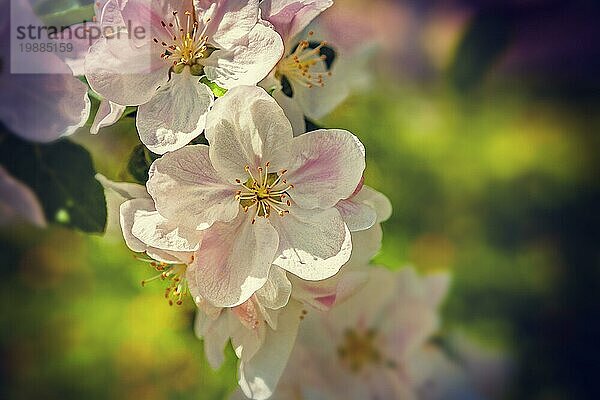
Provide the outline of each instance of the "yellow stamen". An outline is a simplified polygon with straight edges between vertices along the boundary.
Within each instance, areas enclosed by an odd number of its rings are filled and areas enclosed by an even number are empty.
[[[287,184],[286,180],[281,178],[287,173],[287,170],[282,170],[276,173],[269,173],[270,164],[268,161],[264,167],[257,167],[258,179],[252,172],[250,167],[246,165],[245,170],[248,175],[248,179],[244,182],[239,178],[235,182],[243,188],[235,192],[235,199],[239,201],[244,211],[248,212],[250,208],[256,206],[255,214],[252,221],[253,225],[258,217],[262,217],[269,218],[273,209],[280,216],[284,216],[290,212],[285,208],[291,206],[291,200],[285,200],[288,196],[288,192],[295,187],[291,184]]]

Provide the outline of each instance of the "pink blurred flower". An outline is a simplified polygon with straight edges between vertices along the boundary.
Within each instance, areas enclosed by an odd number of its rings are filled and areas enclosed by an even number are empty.
[[[36,196],[31,189],[10,175],[4,168],[0,166],[0,226],[2,226],[17,222],[27,222],[40,227],[44,227],[46,223],[43,210]]]
[[[416,398],[419,387],[418,375],[414,370],[414,360],[438,326],[437,308],[446,293],[449,281],[448,276],[444,274],[421,277],[411,268],[405,268],[398,272],[373,267],[368,270],[368,281],[356,294],[339,303],[328,313],[309,313],[300,331],[298,341],[275,395],[276,399],[294,399],[298,398],[315,399],[407,399]]]
[[[10,29],[11,23],[38,26],[42,25],[27,0],[16,0],[11,2],[12,14],[19,18],[14,21],[9,21],[11,15],[8,11],[8,4],[1,14],[0,21],[0,46],[3,56],[0,71],[0,91],[4,93],[0,107],[0,120],[16,135],[32,142],[51,142],[61,137],[70,135],[85,124],[89,116],[91,104],[87,94],[87,87],[75,77],[66,63],[53,53],[37,53],[28,55],[36,57],[34,61],[57,73],[52,74],[31,74],[11,73],[10,45],[11,33]]]

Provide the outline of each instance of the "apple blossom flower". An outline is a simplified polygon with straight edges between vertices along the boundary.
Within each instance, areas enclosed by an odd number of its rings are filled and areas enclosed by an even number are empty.
[[[327,42],[316,40],[315,37],[330,37],[326,34],[320,34],[319,24],[316,31],[310,30],[306,38],[301,38],[301,32],[306,31],[314,19],[334,3],[329,0],[269,0],[261,2],[261,18],[274,27],[284,40],[285,48],[285,56],[259,85],[273,94],[292,123],[296,136],[306,131],[305,116],[312,120],[318,121],[328,114],[346,99],[353,90],[366,87],[370,77],[366,64],[372,57],[374,45],[362,41],[360,46],[355,45],[350,48],[342,48],[336,44],[336,53],[333,59]]]
[[[283,54],[283,45],[278,33],[258,22],[258,1],[218,0],[179,1],[171,0],[130,0],[126,2],[111,1],[106,5],[117,4],[121,20],[137,28],[149,25],[152,37],[141,41],[132,34],[103,37],[91,47],[85,63],[86,76],[92,89],[111,102],[124,106],[138,106],[137,126],[141,140],[152,152],[162,154],[182,147],[204,131],[207,115],[214,102],[214,96],[205,79],[225,89],[229,89],[242,85],[254,85],[266,76]]]
[[[0,166],[0,227],[12,223],[25,221],[37,226],[42,227],[46,226],[46,221],[43,210],[36,196],[31,189],[10,175],[4,168]]]
[[[328,113],[333,107],[327,106],[327,99],[323,97],[313,89],[325,86],[325,81],[331,74],[326,63],[326,56],[321,54],[321,50],[327,43],[322,42],[314,46],[310,37],[303,40],[298,39],[299,34],[322,12],[333,4],[333,0],[266,0],[261,2],[261,18],[281,35],[285,45],[284,56],[270,73],[259,85],[269,91],[281,106],[291,122],[296,135],[305,132],[304,115],[317,119]]]
[[[296,399],[417,399],[422,376],[413,369],[419,365],[415,361],[438,325],[437,308],[448,287],[448,275],[442,274],[420,277],[412,268],[404,268],[396,273],[382,268],[372,267],[367,269],[369,277],[367,283],[354,295],[340,303],[327,313],[312,312],[308,314],[300,330],[296,346],[274,396],[277,400]]]
[[[360,183],[365,164],[364,147],[353,134],[340,130],[321,130],[294,138],[290,124],[273,98],[259,87],[244,86],[235,88],[216,101],[207,121],[206,136],[211,146],[198,145],[186,147],[156,160],[151,167],[147,187],[159,214],[174,226],[178,226],[180,235],[201,231],[203,235],[197,249],[189,246],[198,242],[192,238],[168,249],[197,251],[199,255],[188,269],[188,277],[192,294],[206,299],[217,306],[232,307],[243,303],[266,282],[272,263],[305,280],[322,280],[335,275],[350,256],[352,247],[349,230],[335,206],[341,200],[349,198]],[[159,227],[147,221],[149,234]]]
[[[0,47],[1,51],[0,90],[4,95],[0,104],[0,120],[11,132],[24,139],[36,142],[50,142],[73,133],[85,124],[89,116],[91,106],[86,85],[74,77],[67,64],[53,53],[36,53],[29,57],[35,57],[35,62],[57,73],[50,74],[31,74],[11,73],[10,42],[11,37],[10,24],[15,24],[40,26],[41,25],[28,0],[16,0],[11,2],[13,21],[9,21],[11,14],[7,9],[2,12],[0,18]]]

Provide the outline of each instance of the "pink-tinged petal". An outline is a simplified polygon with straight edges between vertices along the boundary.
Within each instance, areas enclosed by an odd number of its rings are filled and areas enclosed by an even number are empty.
[[[340,201],[334,208],[337,208],[346,224],[351,232],[362,231],[370,228],[376,223],[377,217],[376,211],[368,205],[356,200],[356,198],[352,198]]]
[[[322,311],[326,311],[332,308],[335,304],[339,304],[352,296],[365,285],[368,280],[368,274],[366,268],[350,269],[350,265],[346,265],[338,274],[331,278],[321,281],[316,282],[306,281],[296,278],[292,282],[294,290],[293,298],[318,310]]]
[[[69,75],[12,74],[5,70],[0,78],[0,91],[4,94],[0,108],[0,120],[15,134],[25,139],[36,142],[51,142],[61,137],[70,135],[85,124],[89,116],[91,104],[87,94],[87,86],[74,77]]]
[[[257,23],[259,11],[258,0],[195,0],[194,2],[199,13],[198,20],[206,20],[210,17],[206,34],[218,48],[228,49],[235,45],[241,38],[248,34]]]
[[[333,0],[265,0],[261,2],[261,17],[271,23],[279,34],[287,41],[291,39],[298,34],[309,25],[309,23],[321,13],[333,4]]]
[[[142,27],[146,35],[136,42],[138,45],[144,42],[150,42],[154,37],[162,41],[172,41],[171,35],[162,25],[162,21],[166,24],[173,24],[172,32],[178,33],[175,28],[177,18],[184,29],[187,25],[187,19],[186,12],[192,13],[191,17],[193,20],[193,7],[192,0],[129,0],[121,1],[121,14],[126,26],[137,27]],[[134,40],[135,36],[130,34],[130,39]],[[177,12],[177,16],[173,15]]]
[[[301,207],[310,209],[319,208],[325,209],[335,206],[339,201],[350,197],[361,180],[365,166],[365,152],[362,144],[357,137],[349,132],[341,130],[318,130],[294,138],[292,144],[292,160],[289,174],[286,179],[295,187],[289,192],[292,199]]]
[[[267,330],[267,325],[259,319],[257,324],[252,328],[250,328],[239,320],[236,315],[237,324],[237,328],[233,334],[232,333],[231,342],[232,346],[237,357],[241,359],[248,359],[254,356],[263,344]]]
[[[188,269],[187,278],[193,296],[200,296],[216,306],[223,307],[232,307],[244,303],[259,289],[264,285],[267,280],[273,259],[277,250],[278,242],[277,233],[269,223],[263,218],[256,219],[256,223],[252,224],[248,215],[242,213],[235,221],[228,223],[217,223],[206,231],[199,251],[194,261]]]
[[[255,172],[258,167],[264,167],[266,162],[270,162],[272,171],[283,169],[289,161],[289,148],[292,138],[292,129],[282,110],[273,99],[262,88],[251,86],[245,86],[233,89],[224,96],[216,100],[213,109],[207,119],[206,136],[210,144],[210,157],[215,169],[228,181],[233,182],[237,179],[246,180],[248,176],[244,169],[247,165]]]
[[[304,210],[297,207],[292,207],[289,214],[282,217],[272,217],[271,221],[279,235],[279,245],[278,258],[272,263],[305,280],[314,281],[326,279],[335,275],[350,257],[352,249],[351,236],[338,211],[334,209],[324,210]]]
[[[301,319],[302,304],[292,301],[283,310],[280,316],[277,330],[267,329],[263,344],[253,357],[249,359],[245,358],[243,352],[239,367],[239,384],[244,393],[248,398],[256,400],[265,400],[271,396],[284,370],[293,348]]]
[[[256,330],[263,321],[263,317],[261,314],[260,309],[252,298],[243,303],[235,307],[231,308],[231,311],[242,325],[248,330]]]
[[[39,227],[46,227],[46,221],[42,207],[33,191],[28,187],[10,175],[5,169],[0,166],[0,227],[12,223],[25,221]]]
[[[304,113],[301,108],[297,101],[293,98],[291,98],[286,95],[280,90],[273,91],[273,96],[283,110],[286,116],[289,120],[292,126],[294,136],[298,136],[306,132],[306,126]]]
[[[375,223],[379,223],[389,219],[392,213],[392,207],[388,198],[381,193],[367,186],[361,184],[355,193],[350,198],[340,201],[336,206],[345,222],[348,226],[351,232],[361,231],[371,228]]]
[[[148,191],[155,201],[156,208],[164,217],[184,225],[204,230],[216,221],[230,221],[234,219],[240,210],[239,202],[234,199],[238,187],[225,183],[213,168],[209,158],[209,150],[207,145],[193,145],[167,154],[153,163],[149,173],[150,177],[147,186]]]
[[[86,77],[92,89],[108,100],[121,105],[137,106],[148,102],[156,93],[157,89],[166,83],[169,77],[169,65],[160,58],[160,53],[150,42],[138,47],[131,41],[124,37],[108,39],[102,38],[91,47],[85,62],[85,69]]]
[[[125,182],[115,182],[111,181],[102,175],[97,173],[96,180],[101,183],[105,190],[105,194],[107,211],[107,220],[105,236],[121,239],[123,236],[120,223],[120,208],[123,203],[134,198],[145,198],[150,199],[145,186],[137,184]]]
[[[224,360],[224,350],[232,332],[231,326],[232,324],[230,320],[231,316],[230,312],[222,312],[214,321],[201,310],[199,310],[196,315],[195,328],[196,335],[204,341],[204,349],[207,360],[212,368],[216,370],[220,368]]]
[[[157,211],[137,210],[134,215],[134,221],[131,232],[137,238],[148,246],[161,250],[180,252],[191,252],[195,251],[199,248],[202,236],[202,231],[179,226],[161,216]]]
[[[117,122],[123,115],[126,109],[126,107],[111,102],[106,100],[102,100],[92,125],[90,129],[90,133],[94,134],[98,133],[100,129],[110,126]]]
[[[276,266],[273,266],[270,271],[268,279],[264,286],[256,292],[256,296],[260,305],[273,310],[279,309],[285,306],[289,301],[292,289],[292,285],[286,275],[286,271]]]
[[[121,197],[123,201],[132,199],[137,198],[145,198],[150,199],[150,195],[148,194],[145,186],[139,184],[127,182],[118,182],[112,181],[107,178],[101,174],[96,174],[95,179],[101,183],[104,188],[113,191]]]
[[[126,201],[120,205],[120,222],[124,240],[129,248],[133,251],[138,253],[145,252],[149,247],[132,233],[136,213],[143,210],[150,212],[155,211],[154,202],[148,198],[140,198]]]
[[[284,51],[283,43],[281,37],[273,30],[258,23],[249,33],[233,45],[231,49],[214,51],[205,61],[204,71],[208,79],[222,87],[228,89],[243,85],[255,85],[267,76],[281,58]]]
[[[377,223],[383,222],[387,220],[391,217],[393,210],[392,205],[389,199],[383,194],[370,187],[365,185],[360,191],[354,198],[355,201],[358,201],[368,205],[376,211],[377,215]]]
[[[154,153],[161,154],[181,148],[203,132],[206,122],[207,115],[214,102],[213,92],[205,85],[199,81],[199,77],[192,76],[186,69],[182,74],[172,74],[169,82],[159,89],[151,100],[139,107],[137,118],[137,126],[141,141]]]

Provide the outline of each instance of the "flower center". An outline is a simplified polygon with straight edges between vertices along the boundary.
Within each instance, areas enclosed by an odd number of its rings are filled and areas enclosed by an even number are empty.
[[[156,38],[152,40],[156,43],[162,45],[165,49],[160,57],[172,64],[173,71],[180,74],[188,65],[193,75],[201,75],[203,71],[202,68],[202,60],[208,57],[215,49],[208,44],[208,37],[206,33],[210,19],[206,19],[203,30],[199,30],[199,23],[196,21],[193,13],[189,11],[185,12],[186,19],[185,28],[180,19],[178,14],[175,10],[173,13],[175,23],[167,23],[161,20],[161,24],[168,34],[172,39],[172,43],[167,43]]]
[[[240,179],[236,179],[236,183],[243,188],[235,193],[235,197],[239,202],[245,213],[252,207],[256,207],[255,215],[251,223],[255,223],[257,217],[262,217],[269,218],[273,210],[281,217],[290,212],[285,208],[291,206],[290,199],[286,200],[289,190],[293,189],[294,185],[288,184],[284,176],[288,170],[283,170],[271,173],[269,171],[270,163],[266,162],[265,167],[257,167],[258,177],[253,174],[249,166],[244,167],[248,177],[245,182]]]
[[[152,260],[141,260],[149,263],[159,274],[142,282],[142,286],[144,286],[148,283],[159,279],[169,281],[165,291],[165,297],[171,306],[172,304],[182,305],[184,297],[189,293],[187,282],[185,275],[187,268],[187,266],[183,264],[169,264]]]
[[[350,329],[345,332],[343,342],[337,349],[339,357],[344,365],[348,367],[352,372],[357,373],[361,371],[366,366],[370,364],[379,364],[382,360],[382,356],[377,347],[377,332],[374,330],[367,330],[365,333]]]
[[[275,77],[280,80],[285,76],[290,82],[310,88],[325,86],[324,76],[331,76],[331,72],[315,71],[315,66],[320,64],[327,59],[327,56],[321,54],[321,49],[328,43],[322,42],[314,48],[310,48],[310,40],[304,40],[299,43],[294,52],[281,60],[276,68]],[[313,35],[313,32],[309,32],[309,37]]]

